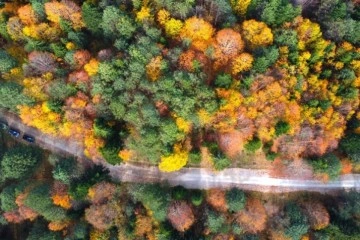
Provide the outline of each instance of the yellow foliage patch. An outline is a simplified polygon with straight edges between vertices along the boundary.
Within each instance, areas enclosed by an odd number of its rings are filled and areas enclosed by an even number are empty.
[[[251,0],[230,0],[231,5],[234,11],[241,16],[245,16],[247,9],[251,2]]]
[[[147,63],[146,69],[146,73],[149,80],[154,81],[158,80],[161,74],[161,68],[162,58],[161,56],[157,56],[157,57],[152,58],[148,64]]]
[[[157,14],[157,20],[161,25],[165,25],[165,24],[170,18],[170,14],[167,10],[163,9],[161,9]]]
[[[175,121],[178,128],[182,131],[186,133],[189,133],[191,131],[191,127],[192,125],[190,121],[186,121],[186,120],[180,117],[176,117],[176,120]]]
[[[251,54],[246,53],[242,53],[237,57],[235,58],[232,64],[232,74],[236,75],[237,74],[241,72],[250,70],[252,66],[253,60],[254,60]]]
[[[136,13],[136,18],[138,21],[142,21],[151,17],[150,8],[143,6],[140,10],[140,11]]]
[[[128,149],[124,149],[120,151],[118,155],[122,160],[126,162],[130,160],[133,154],[134,153],[130,150]]]
[[[260,22],[253,19],[245,21],[244,21],[242,26],[243,28],[243,35],[245,39],[246,39],[251,48],[255,48],[261,46],[267,46],[272,44],[273,42],[273,35],[271,30],[264,22]]]
[[[178,19],[171,18],[171,19],[165,22],[165,31],[166,35],[170,37],[174,37],[178,36],[183,26],[183,24],[181,20],[176,20]]]
[[[90,60],[89,63],[88,63],[84,66],[84,70],[88,73],[89,76],[91,76],[95,75],[98,71],[99,66],[99,62],[95,59],[94,58]]]
[[[173,148],[173,152],[171,155],[167,156],[163,156],[161,157],[161,161],[159,165],[159,169],[164,172],[171,172],[176,171],[180,169],[184,166],[185,166],[188,160],[188,152],[182,148],[183,147],[179,144],[175,144]]]
[[[201,18],[193,17],[186,20],[184,26],[181,31],[180,36],[182,40],[187,39],[191,40],[191,43],[193,47],[199,50],[204,51],[205,51],[209,44],[213,36],[215,31],[212,25]]]

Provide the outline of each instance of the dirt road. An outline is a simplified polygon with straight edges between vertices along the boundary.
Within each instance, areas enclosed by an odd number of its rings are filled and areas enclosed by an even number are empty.
[[[167,183],[172,186],[180,185],[187,188],[206,189],[218,187],[219,188],[226,188],[234,186],[247,190],[266,192],[285,192],[302,191],[329,192],[346,189],[347,190],[352,189],[360,191],[360,174],[350,174],[341,176],[338,180],[331,181],[326,183],[316,180],[287,179],[270,177],[268,170],[258,170],[235,168],[229,169],[219,172],[214,172],[208,169],[190,168],[185,168],[177,172],[169,173],[160,172],[157,167],[148,167],[136,166],[131,164],[111,165],[107,163],[102,159],[98,159],[99,162],[109,169],[111,176],[115,181],[128,182],[158,182]],[[0,120],[6,120],[10,126],[19,130],[23,133],[26,133],[36,137],[36,144],[40,147],[59,154],[63,154],[75,156],[82,159],[87,159],[84,155],[82,146],[77,143],[44,134],[34,128],[25,125],[21,121],[15,114],[0,110]]]

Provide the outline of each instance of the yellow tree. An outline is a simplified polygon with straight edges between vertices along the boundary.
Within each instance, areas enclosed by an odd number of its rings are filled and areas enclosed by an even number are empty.
[[[231,5],[234,11],[241,16],[245,16],[247,9],[251,2],[251,0],[230,0]]]
[[[212,25],[201,18],[193,17],[186,20],[184,26],[181,31],[180,34],[181,39],[183,40],[188,39],[186,40],[191,40],[191,46],[192,46],[196,49],[203,51],[205,51],[209,45],[211,41],[214,34],[214,29]]]
[[[232,63],[232,74],[235,75],[244,71],[247,71],[251,69],[253,61],[254,60],[251,54],[247,53],[242,53],[234,59]]]
[[[261,46],[267,46],[272,44],[273,42],[273,35],[270,28],[263,22],[260,22],[253,19],[245,21],[244,21],[242,25],[243,31],[243,35],[249,45],[252,49],[254,49]]]
[[[183,26],[183,22],[174,18],[170,18],[167,22],[166,20],[164,27],[165,27],[165,31],[166,35],[170,37],[174,37],[178,36]]]
[[[49,134],[55,135],[58,134],[58,128],[60,125],[61,121],[61,117],[58,113],[53,112],[47,107],[47,103],[43,102],[42,104],[38,104],[32,107],[26,106],[19,106],[20,116],[20,117],[25,124],[35,127],[39,129],[43,132]]]
[[[146,72],[147,76],[150,81],[157,81],[161,74],[161,70],[162,58],[161,56],[157,56],[153,58],[152,58],[148,64],[146,66]]]
[[[89,63],[88,63],[84,66],[84,70],[88,73],[89,76],[91,76],[95,75],[98,71],[99,66],[99,62],[95,59],[94,58],[90,60]]]
[[[136,14],[136,19],[141,22],[142,21],[143,21],[150,18],[151,17],[150,8],[145,6],[143,6]]]
[[[159,169],[164,172],[171,172],[179,170],[184,166],[185,166],[188,160],[188,152],[182,148],[179,144],[175,144],[173,153],[167,156],[163,156],[161,157],[161,161],[159,165]]]

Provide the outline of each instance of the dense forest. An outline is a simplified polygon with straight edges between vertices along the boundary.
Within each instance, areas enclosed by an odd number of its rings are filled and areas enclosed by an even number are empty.
[[[23,239],[30,240],[82,240],[86,239],[95,240],[211,240],[258,240],[305,240],[309,239],[320,240],[356,240],[360,238],[360,192],[345,192],[334,195],[325,195],[306,193],[278,194],[265,194],[254,192],[247,192],[234,188],[228,189],[190,190],[179,187],[171,188],[165,185],[118,183],[112,182],[106,170],[98,165],[91,164],[86,166],[69,157],[60,157],[14,141],[6,134],[0,131],[0,214],[0,239],[9,240]]]
[[[19,0],[2,3],[0,13],[1,48],[0,53],[0,106],[18,114],[23,122],[46,133],[80,143],[84,146],[86,155],[94,159],[103,159],[112,164],[124,162],[139,162],[158,166],[163,171],[175,171],[185,166],[201,166],[202,161],[217,171],[231,166],[244,154],[260,153],[270,161],[281,159],[291,160],[305,158],[315,171],[329,178],[336,177],[344,167],[350,172],[360,170],[360,123],[359,100],[360,74],[360,5],[358,1],[316,0],[297,5],[289,0],[94,0],[81,1]]]

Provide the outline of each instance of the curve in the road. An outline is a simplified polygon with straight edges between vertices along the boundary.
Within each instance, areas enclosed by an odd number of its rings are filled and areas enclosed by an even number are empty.
[[[330,181],[326,183],[316,180],[284,179],[271,177],[266,170],[258,170],[235,168],[227,169],[217,173],[207,169],[193,168],[184,168],[177,172],[169,173],[160,172],[157,167],[143,167],[130,164],[113,165],[107,164],[103,158],[96,160],[110,170],[110,174],[114,181],[147,183],[150,182],[166,182],[172,186],[180,185],[187,188],[193,188],[200,189],[237,187],[248,190],[267,192],[280,192],[303,191],[326,192],[345,189],[353,189],[360,192],[360,174],[350,174],[341,176],[338,180]],[[84,155],[82,146],[76,143],[70,141],[45,134],[37,129],[28,126],[22,123],[20,119],[16,115],[0,109],[0,119],[8,121],[9,126],[19,129],[21,132],[36,136],[36,144],[40,147],[59,154],[63,154],[75,156],[81,159],[87,159]]]

